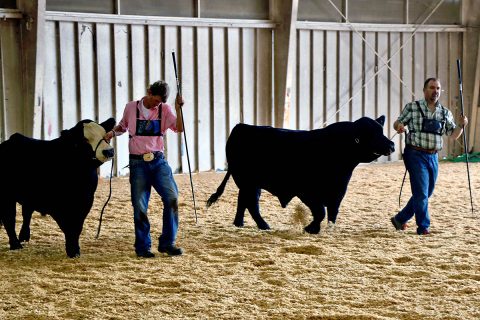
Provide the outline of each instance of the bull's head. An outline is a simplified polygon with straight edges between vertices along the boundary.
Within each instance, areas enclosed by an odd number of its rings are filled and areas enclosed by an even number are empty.
[[[70,129],[61,131],[61,136],[68,141],[67,143],[73,147],[74,153],[72,156],[88,159],[92,159],[98,162],[98,165],[111,159],[114,155],[114,149],[104,138],[107,132],[113,129],[115,121],[112,117],[104,122],[99,124],[90,120],[82,120],[74,127]]]
[[[84,136],[90,145],[94,153],[94,157],[101,162],[105,162],[113,158],[114,154],[114,149],[104,138],[106,132],[112,130],[115,124],[115,120],[111,118],[100,124],[93,122],[83,123],[83,130]]]
[[[374,120],[367,117],[363,117],[354,122],[355,130],[355,134],[356,154],[359,158],[360,162],[364,162],[367,163],[372,161],[383,155],[386,156],[391,154],[395,150],[394,143],[383,134],[383,126],[385,122],[385,116],[381,116]]]

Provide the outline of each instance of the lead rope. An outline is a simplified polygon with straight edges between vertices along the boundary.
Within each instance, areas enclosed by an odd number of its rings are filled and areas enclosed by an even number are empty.
[[[109,201],[111,197],[112,189],[112,182],[114,163],[114,156],[112,159],[112,164],[110,173],[109,184],[109,194],[107,199],[101,211],[98,228],[97,230],[96,239],[98,239],[100,234],[101,227],[104,210]]]

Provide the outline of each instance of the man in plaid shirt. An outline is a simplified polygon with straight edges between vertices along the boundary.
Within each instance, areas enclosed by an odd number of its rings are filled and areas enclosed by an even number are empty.
[[[424,99],[407,104],[393,126],[398,133],[406,132],[405,126],[409,128],[406,138],[406,145],[403,156],[405,166],[409,173],[412,195],[407,204],[399,213],[390,219],[396,230],[405,230],[409,220],[415,215],[418,235],[426,235],[430,233],[430,217],[428,211],[428,198],[432,195],[438,173],[438,152],[443,146],[443,134],[449,135],[452,140],[456,140],[462,133],[464,128],[468,123],[468,119],[462,114],[458,120],[458,125],[455,124],[451,111],[446,108],[439,103],[441,88],[440,80],[431,77],[425,81],[423,90],[424,94]]]

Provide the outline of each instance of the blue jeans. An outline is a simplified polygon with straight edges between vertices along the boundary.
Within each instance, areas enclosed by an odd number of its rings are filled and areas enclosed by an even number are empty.
[[[162,233],[159,239],[159,247],[166,247],[175,244],[176,237],[178,229],[178,189],[172,174],[172,170],[162,155],[155,160],[148,162],[142,160],[130,159],[129,163],[130,171],[131,197],[134,213],[135,241],[134,247],[137,254],[149,251],[151,247],[150,225],[147,214],[148,206],[152,186],[161,197],[163,204],[163,224]]]
[[[433,193],[438,173],[438,153],[430,154],[412,149],[406,147],[404,153],[404,163],[409,173],[412,195],[407,204],[394,218],[403,225],[415,215],[417,227],[417,233],[421,234],[424,231],[430,227],[430,218],[428,210],[428,199]]]

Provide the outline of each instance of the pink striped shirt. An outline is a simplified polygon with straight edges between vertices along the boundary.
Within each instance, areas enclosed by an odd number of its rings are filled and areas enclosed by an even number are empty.
[[[143,154],[155,151],[164,151],[164,141],[162,136],[136,136],[136,116],[138,107],[139,119],[144,120],[154,120],[158,119],[158,114],[159,106],[150,109],[150,113],[148,119],[144,117],[142,110],[142,104],[141,100],[137,107],[137,100],[127,103],[123,116],[118,125],[117,130],[124,133],[128,130],[129,138],[129,150],[130,154]],[[171,106],[165,103],[161,103],[162,109],[162,115],[161,128],[162,134],[165,134],[166,130],[169,129],[177,133],[176,122],[176,116],[172,111]]]

